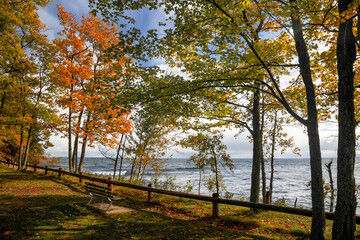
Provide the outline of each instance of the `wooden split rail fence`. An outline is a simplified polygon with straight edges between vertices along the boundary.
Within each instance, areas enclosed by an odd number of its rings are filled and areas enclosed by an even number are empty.
[[[69,172],[62,169],[63,168],[55,169],[34,165],[27,165],[26,168],[31,167],[35,173],[39,169],[43,169],[46,176],[49,171],[58,173],[58,177],[65,175],[67,175],[79,178],[79,182],[82,183],[84,179],[92,181],[106,184],[112,189],[113,185],[118,186],[131,188],[148,192],[148,202],[153,202],[153,193],[163,194],[168,195],[192,199],[209,202],[212,202],[212,217],[216,218],[219,217],[219,204],[223,204],[232,205],[264,210],[273,211],[304,216],[312,217],[312,210],[298,208],[278,206],[266,204],[243,201],[219,198],[215,192],[212,197],[208,196],[166,190],[153,188],[152,183],[147,186],[143,186],[127,183],[112,180],[110,177],[107,179],[96,177],[83,175],[82,173],[78,174]],[[325,212],[326,219],[334,220],[335,214],[331,212]],[[0,161],[2,163],[8,166],[8,167],[12,166],[14,168],[19,165],[11,162]],[[356,216],[356,223],[360,225],[360,216]]]

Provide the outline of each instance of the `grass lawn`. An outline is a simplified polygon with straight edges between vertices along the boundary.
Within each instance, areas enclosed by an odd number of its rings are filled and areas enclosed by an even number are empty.
[[[44,176],[40,170],[37,174],[30,172],[19,172],[14,169],[0,165],[0,239],[309,239],[311,218],[266,211],[257,212],[244,208],[232,206],[220,205],[220,218],[215,220],[211,218],[211,204],[193,200],[154,194],[155,201],[151,203],[146,203],[147,193],[126,188],[115,188],[116,192],[125,199],[115,204],[134,209],[134,212],[111,214],[105,214],[86,205],[90,197],[85,193],[84,186],[70,177]],[[326,238],[331,238],[331,227],[332,221],[327,221],[327,227]],[[357,236],[360,239],[360,229],[358,225]]]

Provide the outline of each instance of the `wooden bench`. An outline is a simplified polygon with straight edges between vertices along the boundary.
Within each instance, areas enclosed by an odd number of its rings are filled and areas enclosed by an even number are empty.
[[[109,205],[106,211],[108,211],[109,210],[111,206],[113,201],[117,201],[123,199],[122,197],[113,196],[110,188],[108,187],[97,185],[92,183],[86,182],[86,187],[85,187],[87,192],[91,197],[90,201],[87,204],[89,205],[95,197],[103,198],[108,200],[109,201]]]

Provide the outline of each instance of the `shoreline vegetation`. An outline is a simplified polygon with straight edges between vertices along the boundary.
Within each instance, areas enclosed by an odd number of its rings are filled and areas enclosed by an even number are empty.
[[[78,183],[78,179],[68,176],[64,176],[60,179],[55,174],[51,175],[36,174],[29,171],[20,172],[0,164],[0,239],[115,239],[237,239],[306,239],[310,238],[311,218],[268,211],[253,211],[248,208],[220,205],[220,219],[211,219],[211,203],[205,203],[194,200],[155,194],[153,204],[146,201],[147,193],[140,191],[116,186],[113,191],[126,199],[116,204],[126,207],[131,208],[136,212],[108,215],[86,206],[89,197],[84,190],[84,185]],[[326,240],[331,238],[332,220],[326,220]],[[360,228],[357,226],[356,238],[360,238]]]

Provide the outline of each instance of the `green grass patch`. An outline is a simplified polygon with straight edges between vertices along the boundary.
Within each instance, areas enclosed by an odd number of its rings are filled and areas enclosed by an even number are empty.
[[[41,171],[37,174],[30,172],[21,172],[0,165],[0,239],[308,239],[310,235],[311,218],[267,211],[256,212],[246,208],[224,205],[220,205],[220,218],[215,220],[211,218],[211,203],[163,195],[154,194],[154,203],[146,203],[148,193],[127,188],[116,187],[114,191],[125,199],[115,204],[134,209],[134,212],[114,214],[107,214],[86,206],[89,196],[85,193],[83,184],[78,183],[78,179],[70,177],[44,176]],[[331,227],[332,221],[327,221],[327,228],[326,237],[331,238]],[[360,237],[359,229],[356,237]]]

